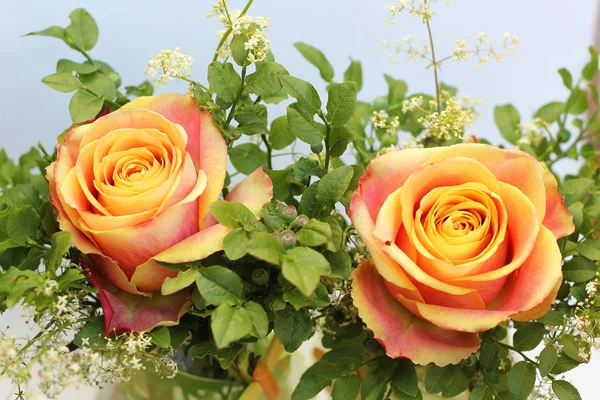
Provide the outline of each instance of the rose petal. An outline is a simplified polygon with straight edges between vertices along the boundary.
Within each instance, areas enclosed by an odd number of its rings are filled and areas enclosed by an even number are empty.
[[[546,210],[546,196],[540,163],[530,155],[522,151],[514,149],[508,150],[489,145],[476,143],[464,143],[446,147],[441,147],[439,152],[429,159],[427,163],[435,162],[452,157],[464,157],[472,159],[481,163],[500,181],[513,185],[528,197],[535,207],[539,223],[543,221]]]
[[[273,184],[269,176],[264,171],[264,167],[259,167],[231,190],[225,200],[232,202],[238,202],[243,204],[253,212],[257,218],[260,218],[261,209],[264,204],[270,202],[273,196]]]
[[[394,299],[392,295],[387,291],[383,280],[376,270],[371,261],[365,261],[353,273],[353,284],[352,297],[361,317],[365,323],[373,332],[376,339],[385,347],[387,355],[394,358],[402,357],[407,358],[417,364],[424,365],[432,362],[439,366],[458,363],[467,357],[478,349],[480,341],[477,334],[465,333],[441,329],[421,319],[412,313]]]
[[[224,237],[232,230],[221,224],[216,224],[204,229],[189,237],[180,241],[152,258],[156,260],[168,263],[182,263],[195,261],[203,259],[214,253],[223,249],[223,243]]]
[[[105,326],[104,336],[109,336],[129,331],[138,332],[146,332],[160,326],[174,326],[178,324],[180,318],[188,311],[190,292],[185,290],[176,293],[168,296],[162,296],[159,291],[154,293],[152,297],[144,297],[128,293],[119,289],[103,278],[92,264],[83,262],[90,272],[90,278],[94,286],[98,288],[98,295],[104,312]]]
[[[558,190],[557,180],[549,169],[542,164],[543,172],[543,176],[546,193],[546,213],[543,221],[543,225],[550,229],[557,239],[569,235],[574,232],[575,228],[572,215],[565,206],[564,199]]]

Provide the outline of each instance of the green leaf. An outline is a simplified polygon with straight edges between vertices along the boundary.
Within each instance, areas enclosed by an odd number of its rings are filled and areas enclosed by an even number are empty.
[[[569,212],[573,215],[573,222],[578,229],[581,225],[583,221],[583,210],[584,206],[582,202],[578,202],[571,204],[568,208]]]
[[[360,61],[351,60],[351,63],[347,70],[344,73],[344,81],[352,81],[356,83],[357,91],[360,91],[362,87],[362,67]]]
[[[577,367],[581,364],[577,361],[569,357],[565,353],[561,353],[558,358],[558,360],[552,369],[550,374],[556,375],[564,373]]]
[[[298,101],[299,106],[313,115],[319,111],[322,105],[320,98],[317,91],[309,82],[290,76],[283,75],[278,77],[287,93]]]
[[[600,260],[600,237],[592,239],[588,239],[584,241],[577,244],[576,249],[580,254],[590,260],[596,261]]]
[[[353,175],[351,180],[346,191],[343,195],[340,201],[343,204],[347,211],[349,210],[351,199],[353,194],[358,187],[358,181],[363,175],[365,171],[364,167],[360,165],[352,165]]]
[[[215,61],[208,66],[208,81],[210,86],[219,97],[228,103],[232,103],[236,99],[240,92],[242,87],[242,83],[241,78],[234,69],[232,64]]]
[[[266,106],[262,104],[251,104],[241,103],[235,111],[235,120],[239,123],[237,128],[247,135],[262,134],[268,134],[267,126],[268,114]]]
[[[41,36],[52,37],[60,39],[64,41],[65,39],[65,29],[61,27],[57,26],[52,26],[50,27],[38,32],[31,32],[23,36]]]
[[[331,272],[330,276],[337,278],[346,279],[350,279],[350,277],[352,266],[352,261],[349,254],[345,250],[341,250],[337,252],[326,251],[324,254],[329,263],[331,268]]]
[[[74,46],[80,50],[87,51],[92,49],[97,43],[99,33],[97,24],[93,18],[85,9],[80,8],[73,11],[69,16],[71,23],[65,30],[65,35],[67,42],[70,40]]]
[[[329,275],[330,271],[330,267],[328,261],[323,255],[316,251],[305,247],[296,247],[287,251],[282,260],[282,274],[287,280],[300,290],[302,294],[308,297],[313,294],[319,283],[321,275]]]
[[[211,330],[216,344],[218,348],[223,348],[228,346],[232,343],[247,336],[252,334],[254,328],[251,315],[246,309],[226,303],[222,303],[212,312],[211,319]]]
[[[171,336],[168,327],[160,327],[155,329],[148,334],[152,343],[162,348],[169,348],[171,344]]]
[[[354,134],[349,130],[343,126],[334,126],[330,131],[329,144],[330,142],[330,157],[341,157],[347,149],[348,144],[352,142],[355,138]]]
[[[446,390],[454,391],[453,385],[455,382],[461,383],[463,379],[460,375],[465,376],[461,370],[459,365],[449,365],[445,367],[439,367],[433,364],[428,365],[424,383],[426,391],[431,394],[442,393],[444,397],[453,397],[444,395]]]
[[[231,365],[244,346],[238,343],[235,343],[228,347],[217,350],[215,356],[220,365],[223,370],[227,370]]]
[[[117,88],[114,81],[108,76],[100,71],[97,71],[87,75],[82,75],[80,78],[82,85],[90,90],[94,94],[99,97],[104,96],[105,98],[110,100],[116,97]]]
[[[74,76],[69,72],[60,72],[44,77],[42,80],[42,82],[51,88],[60,92],[67,93],[79,90],[81,88],[81,84],[78,78]]]
[[[321,143],[325,137],[325,126],[322,124],[314,121],[313,116],[301,111],[298,105],[300,103],[295,103],[287,106],[287,120],[292,134],[303,142],[313,145]]]
[[[570,260],[565,262],[563,266],[563,271],[564,279],[573,282],[577,283],[584,282],[588,281],[594,278],[596,274],[596,266],[594,262],[586,258],[582,257],[575,257]]]
[[[269,320],[266,312],[263,307],[259,304],[255,302],[249,302],[244,306],[251,316],[252,322],[254,329],[254,336],[260,339],[263,339],[267,336],[269,328]]]
[[[104,329],[104,317],[100,316],[91,321],[86,323],[77,333],[74,337],[73,343],[80,348],[86,347],[89,348],[104,348],[108,341],[103,335]],[[88,345],[84,346],[84,339],[87,339]]]
[[[588,108],[588,96],[587,92],[578,88],[573,88],[572,92],[567,101],[566,105],[566,109],[569,114],[577,115],[585,112]]]
[[[591,58],[591,59],[584,67],[582,71],[582,78],[589,81],[593,80],[598,70],[598,53],[596,49],[592,46],[588,48]]]
[[[283,87],[279,79],[279,76],[284,75],[289,75],[288,71],[281,65],[275,62],[263,62],[256,65],[256,72],[247,76],[245,89],[250,93],[255,94],[264,98],[273,96],[279,93]]]
[[[125,86],[126,94],[129,96],[135,96],[139,97],[146,96],[151,96],[154,92],[154,88],[150,81],[146,81],[137,86]]]
[[[540,353],[539,358],[538,356],[539,362],[539,370],[542,377],[547,376],[552,370],[558,360],[558,356],[557,352],[554,347],[550,344],[545,347]]]
[[[243,283],[239,276],[234,272],[222,266],[211,266],[200,270],[200,275],[198,275],[196,282],[199,292],[208,303],[217,306],[226,303],[238,303],[243,297]]]
[[[289,125],[287,120],[287,116],[281,116],[272,121],[270,129],[269,142],[272,148],[276,150],[280,150],[292,144],[296,139],[296,137],[292,131]]]
[[[576,388],[570,383],[564,380],[556,380],[552,382],[552,388],[555,394],[559,400],[582,400],[581,396]]]
[[[182,326],[173,326],[168,328],[171,340],[170,346],[174,349],[179,349],[183,343],[188,337],[190,334],[190,329],[186,327]]]
[[[320,182],[314,182],[305,190],[300,201],[298,208],[298,212],[306,215],[310,217],[313,217],[321,213],[321,209],[317,209],[317,197],[318,186]]]
[[[225,236],[223,243],[225,253],[227,257],[231,260],[237,260],[243,257],[248,253],[246,247],[250,239],[248,233],[242,228],[236,228]]]
[[[352,82],[345,82],[338,84],[333,84],[328,87],[328,101],[326,107],[328,113],[327,116],[328,121],[334,126],[342,126],[348,122],[354,114],[357,98],[357,90],[356,83]]]
[[[568,89],[572,89],[572,76],[570,72],[565,68],[562,68],[558,70],[558,72],[562,79],[563,83]]]
[[[543,338],[543,335],[547,333],[544,325],[540,323],[529,323],[519,327],[519,328],[514,335],[513,339],[514,347],[518,350],[522,351],[526,351],[533,350],[540,343]]]
[[[508,387],[510,392],[519,400],[526,400],[534,388],[536,377],[536,370],[533,365],[522,360],[513,366],[508,375]]]
[[[69,105],[69,111],[71,119],[74,123],[81,123],[96,117],[102,108],[103,104],[103,99],[83,91],[77,91],[72,98]]]
[[[284,346],[285,350],[289,353],[293,353],[300,347],[302,343],[310,338],[313,333],[313,324],[309,313],[307,309],[303,309],[296,311],[290,306],[286,305],[284,309],[275,312],[274,319],[274,332],[277,337]]]
[[[320,360],[305,371],[291,396],[292,400],[306,400],[313,399],[321,390],[330,385],[333,379],[346,375],[363,362],[361,354],[356,348],[350,347],[337,347],[324,354]]]
[[[217,200],[210,205],[209,210],[210,212],[217,221],[226,226],[232,228],[239,228],[256,221],[256,218],[252,211],[242,204],[237,202],[231,202],[223,200]]]
[[[485,386],[478,386],[473,389],[470,394],[469,399],[470,400],[493,400],[493,396],[491,390],[490,390]]]
[[[281,258],[285,252],[282,242],[273,237],[270,233],[260,232],[254,234],[247,245],[247,250],[249,254],[258,259],[265,261],[274,265],[279,265],[281,262]]]
[[[71,245],[73,234],[65,231],[66,232],[60,232],[54,233],[51,237],[51,246],[47,253],[45,260],[46,270],[54,272],[57,269],[61,262],[64,254],[66,254],[69,250]]]
[[[24,244],[30,241],[35,240],[38,234],[38,227],[40,223],[40,216],[32,206],[28,205],[24,205],[20,207],[11,209],[6,220],[5,233],[8,238],[20,244]]]
[[[515,144],[520,137],[520,133],[518,130],[518,126],[520,123],[520,115],[514,106],[510,104],[498,106],[494,107],[494,120],[502,136],[510,143]]]
[[[57,64],[56,69],[56,73],[67,73],[71,74],[73,72],[83,75],[92,73],[96,71],[101,67],[97,64],[92,64],[78,63],[70,60],[64,59],[60,59]]]
[[[343,166],[338,168],[337,168],[325,175],[319,182],[316,195],[317,207],[324,209],[332,208],[342,197],[347,190],[354,174],[354,169],[350,166]]]
[[[385,357],[379,361],[375,361],[370,365],[368,373],[362,384],[361,391],[361,400],[382,400],[387,389],[388,384],[390,381],[395,368],[395,360]]]
[[[256,145],[252,143],[244,143],[232,148],[229,152],[229,156],[232,164],[238,171],[246,175],[250,174],[260,167],[267,164],[267,154]]]
[[[349,374],[342,377],[336,378],[334,385],[331,395],[332,395],[332,400],[344,400],[355,399],[359,393],[361,382],[357,375],[353,374]]]
[[[412,397],[416,397],[419,392],[419,380],[417,376],[414,364],[410,360],[397,360],[397,364],[392,377],[392,385],[400,391]]]
[[[333,68],[326,58],[324,54],[319,50],[312,46],[302,42],[294,43],[294,47],[303,55],[305,59],[318,68],[321,76],[325,81],[330,82],[332,81],[334,74]]]
[[[161,288],[161,295],[169,295],[175,293],[188,287],[192,285],[196,280],[201,273],[196,269],[189,269],[186,271],[180,271],[176,277],[172,278],[167,277],[164,281]]]
[[[328,243],[332,238],[332,232],[331,227],[329,224],[313,219],[307,224],[301,227],[301,229],[297,231],[296,238],[300,244],[311,247],[315,247]]]
[[[551,123],[557,121],[560,116],[565,110],[565,104],[560,102],[551,102],[546,104],[536,111],[534,118],[540,118],[546,122]]]

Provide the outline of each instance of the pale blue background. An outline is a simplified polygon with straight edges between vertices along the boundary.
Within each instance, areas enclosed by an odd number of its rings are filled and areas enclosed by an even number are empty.
[[[96,19],[100,27],[100,40],[91,57],[109,62],[122,76],[125,84],[136,84],[145,79],[143,72],[147,61],[161,49],[179,47],[194,57],[196,64],[194,79],[205,81],[206,68],[217,42],[215,34],[220,27],[216,19],[207,20],[204,15],[209,11],[211,1],[103,0],[0,0],[0,147],[5,147],[11,156],[17,156],[39,140],[51,148],[57,135],[70,124],[68,112],[69,95],[56,92],[42,85],[39,79],[54,72],[57,59],[62,58],[84,61],[57,39],[37,37],[19,38],[23,34],[55,25],[68,26],[68,15],[75,7],[86,7]],[[431,22],[439,56],[448,56],[456,38],[471,40],[479,30],[489,31],[491,43],[500,43],[505,30],[520,37],[518,53],[501,64],[490,63],[482,70],[474,69],[469,62],[457,65],[450,61],[443,67],[442,80],[461,89],[461,93],[484,98],[489,105],[473,129],[474,133],[496,142],[500,140],[492,119],[493,105],[511,102],[518,107],[526,123],[540,105],[553,100],[563,100],[566,92],[555,70],[567,66],[576,76],[588,57],[587,48],[592,41],[596,11],[596,0],[459,0],[448,8],[443,1],[436,5],[437,14]],[[340,80],[350,56],[363,62],[364,87],[359,97],[367,101],[386,92],[383,72],[408,81],[411,91],[432,91],[432,71],[423,69],[422,64],[401,63],[393,65],[379,49],[380,41],[411,33],[421,41],[426,39],[424,25],[408,16],[400,16],[396,25],[387,25],[382,22],[386,16],[382,6],[392,0],[256,0],[249,15],[263,14],[271,18],[269,34],[277,60],[294,75],[315,83],[321,92],[324,88],[317,71],[302,58],[292,45],[293,41],[304,41],[323,49],[336,71],[336,79]],[[596,356],[595,362],[579,369],[569,378],[579,387],[585,400],[598,398],[594,385],[600,370],[600,357]],[[18,325],[18,311],[1,316],[0,330],[7,324]],[[11,391],[6,382],[0,381],[0,400]],[[185,85],[168,85],[162,91],[185,91]],[[242,1],[231,0],[232,9],[243,7]],[[65,395],[64,399],[77,398]]]

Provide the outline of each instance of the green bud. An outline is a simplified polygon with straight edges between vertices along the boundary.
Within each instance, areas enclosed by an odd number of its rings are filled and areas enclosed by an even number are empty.
[[[387,109],[388,105],[388,100],[387,96],[379,96],[374,100],[373,105],[375,109],[375,110],[379,111]]]
[[[289,249],[294,247],[296,243],[296,235],[291,231],[287,230],[283,232],[282,232],[280,240],[283,242],[285,249]]]
[[[310,219],[306,216],[307,215],[301,214],[294,220],[293,224],[293,228],[298,229],[305,225],[309,223]]]
[[[318,154],[320,154],[323,150],[323,144],[321,143],[317,143],[319,144],[314,144],[310,146],[312,152]]]
[[[111,71],[108,75],[108,76],[115,84],[115,85],[117,88],[121,86],[122,82],[122,80],[120,74],[115,71]]]
[[[282,214],[284,220],[289,223],[293,222],[296,218],[297,216],[297,212],[296,208],[292,205],[288,205],[283,209]]]
[[[283,203],[279,201],[274,201],[274,203],[277,207],[280,212],[284,212],[283,211],[286,207],[287,206]]]
[[[253,272],[252,277],[253,282],[258,285],[266,285],[269,280],[269,274],[265,269],[259,268]]]
[[[381,143],[382,147],[388,147],[393,146],[397,144],[397,137],[393,135],[389,134],[384,134],[381,140]]]

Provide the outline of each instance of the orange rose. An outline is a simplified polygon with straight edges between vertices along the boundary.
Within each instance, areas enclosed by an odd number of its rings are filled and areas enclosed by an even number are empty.
[[[138,98],[114,112],[85,125],[74,128],[58,148],[57,160],[47,168],[51,200],[58,213],[60,229],[73,233],[73,243],[82,253],[90,255],[93,265],[89,265],[93,282],[100,290],[99,296],[105,313],[106,332],[130,330],[144,331],[160,325],[175,325],[183,313],[189,296],[187,290],[168,296],[161,296],[159,291],[165,278],[177,275],[177,271],[164,268],[157,262],[184,263],[202,259],[223,248],[223,239],[230,229],[216,222],[207,209],[221,194],[226,173],[227,146],[207,111],[200,111],[194,99],[188,96],[172,94]],[[262,205],[272,198],[272,182],[260,168],[228,194],[227,200],[241,202],[258,215]]]
[[[561,256],[556,240],[573,232],[572,217],[565,207],[554,176],[530,155],[517,150],[506,150],[482,144],[461,144],[448,147],[405,150],[386,154],[373,160],[360,181],[351,203],[351,219],[373,258],[364,262],[353,272],[353,298],[362,319],[386,349],[389,357],[404,357],[422,365],[432,362],[440,366],[459,362],[477,350],[480,342],[477,333],[490,329],[509,318],[526,320],[538,318],[548,310],[562,281]]]

